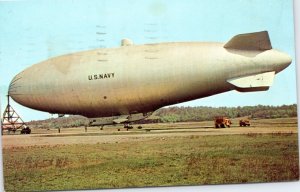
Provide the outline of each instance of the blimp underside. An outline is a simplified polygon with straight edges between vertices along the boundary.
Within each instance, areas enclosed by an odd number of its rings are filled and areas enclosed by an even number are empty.
[[[198,42],[178,43],[166,43],[139,45],[135,45],[127,43],[118,48],[93,50],[56,57],[32,66],[19,74],[12,80],[9,90],[9,94],[14,100],[23,105],[31,108],[52,113],[65,114],[77,114],[92,118],[104,117],[102,124],[120,123],[142,119],[160,107],[205,97],[235,89],[242,92],[267,90],[272,84],[275,74],[287,67],[291,62],[291,58],[284,53],[272,49],[268,34],[266,31],[254,33],[244,34],[235,36],[227,43],[202,43]]]

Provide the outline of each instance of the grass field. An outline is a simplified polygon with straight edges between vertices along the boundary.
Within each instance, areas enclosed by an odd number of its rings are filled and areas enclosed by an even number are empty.
[[[298,134],[294,132],[277,132],[265,134],[250,132],[238,135],[234,134],[222,135],[197,135],[192,133],[188,135],[158,136],[122,141],[116,140],[112,142],[102,142],[87,144],[57,144],[22,146],[11,146],[3,148],[4,174],[5,191],[31,191],[54,190],[112,188],[154,186],[189,185],[235,183],[262,182],[291,181],[299,179],[298,138]],[[292,120],[280,120],[279,122],[288,126]],[[272,125],[270,129],[277,130],[276,126]],[[251,130],[259,129],[258,125]],[[179,127],[183,124],[173,124]]]

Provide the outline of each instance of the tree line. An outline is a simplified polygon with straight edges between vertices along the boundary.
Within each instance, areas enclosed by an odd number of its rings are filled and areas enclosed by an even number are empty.
[[[156,111],[153,115],[158,116],[161,122],[175,122],[198,121],[202,121],[211,120],[218,116],[225,116],[230,118],[247,117],[254,119],[256,118],[263,119],[278,118],[297,117],[297,104],[292,105],[270,106],[259,105],[255,106],[231,107],[205,107],[201,106],[197,107],[172,107],[162,108]]]
[[[197,107],[170,107],[162,108],[154,112],[149,118],[142,120],[136,123],[148,123],[171,122],[176,122],[199,121],[209,121],[213,120],[217,116],[225,116],[230,118],[247,117],[254,119],[256,118],[265,119],[274,118],[278,118],[297,117],[297,104],[292,105],[272,106],[257,105],[259,106],[230,107],[205,107],[201,106]],[[59,118],[53,118],[45,120],[34,121],[28,122],[30,127],[43,128],[49,128],[72,127],[78,127],[82,126],[87,125],[89,120],[85,117],[76,115],[72,116],[67,117]]]

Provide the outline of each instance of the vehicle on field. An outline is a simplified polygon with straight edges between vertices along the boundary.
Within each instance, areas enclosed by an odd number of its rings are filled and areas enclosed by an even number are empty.
[[[215,127],[217,128],[221,128],[230,127],[232,123],[230,119],[226,117],[218,116],[220,117],[215,117]]]
[[[240,127],[245,126],[250,126],[250,121],[247,119],[241,119],[239,122]]]
[[[28,127],[26,127],[22,129],[20,133],[21,134],[30,134],[31,133],[31,129]]]
[[[128,130],[127,131],[130,129],[133,129],[133,126],[127,123],[125,125],[124,123],[124,128]]]

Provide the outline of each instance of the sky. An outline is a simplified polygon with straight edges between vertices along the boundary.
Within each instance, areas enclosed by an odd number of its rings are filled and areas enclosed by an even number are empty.
[[[215,107],[224,106],[274,105],[293,104],[297,102],[294,39],[293,0],[184,0],[72,0],[39,0],[35,1],[0,1],[0,82],[1,112],[7,105],[6,96],[9,83],[15,75],[30,66],[37,63],[59,55],[104,47],[118,47],[122,38],[129,38],[136,44],[163,42],[198,41],[227,42],[237,34],[268,30],[273,48],[287,53],[293,58],[293,62],[287,69],[276,75],[273,86],[265,92],[242,93],[233,91],[176,105],[179,106],[211,106]],[[11,105],[25,121],[50,118],[50,114],[30,109],[11,101]]]

